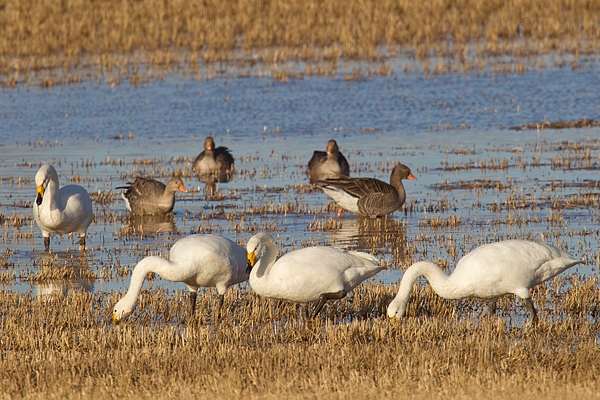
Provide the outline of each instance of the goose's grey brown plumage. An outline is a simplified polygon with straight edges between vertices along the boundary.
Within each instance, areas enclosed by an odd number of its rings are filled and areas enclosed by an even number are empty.
[[[86,189],[81,186],[72,184],[59,187],[58,175],[55,168],[49,164],[43,164],[36,174],[35,179],[37,194],[33,207],[33,212],[35,221],[41,230],[44,239],[45,251],[50,251],[50,241],[49,237],[51,233],[66,234],[78,232],[80,247],[85,248],[85,241],[87,230],[93,219],[93,209],[91,200]]]
[[[178,191],[188,193],[180,177],[173,177],[166,185],[154,179],[148,178],[137,177],[134,181],[126,186],[117,187],[117,189],[128,189],[121,195],[126,202],[126,207],[132,214],[141,215],[162,215],[172,212],[175,201],[175,193]]]
[[[406,199],[406,195],[404,187],[402,183],[402,179],[417,180],[406,165],[399,163],[393,169],[390,178],[390,184],[374,178],[354,178],[346,177],[331,179],[327,179],[316,182],[328,196],[339,204],[338,217],[340,217],[343,209],[367,216],[372,217],[380,217],[401,209],[404,204]]]
[[[339,150],[337,142],[333,139],[328,141],[326,151],[314,151],[313,155],[308,164],[306,173],[311,183],[321,180],[344,177],[349,177],[349,165],[347,160]]]
[[[195,158],[193,165],[193,169],[202,180],[209,179],[213,182],[227,182],[232,178],[234,167],[234,159],[231,153],[227,147],[220,146],[215,148],[215,144],[213,138],[209,136],[204,140],[204,150]]]

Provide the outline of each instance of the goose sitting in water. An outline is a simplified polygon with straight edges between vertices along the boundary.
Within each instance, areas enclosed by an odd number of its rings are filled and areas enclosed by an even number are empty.
[[[313,155],[308,164],[306,173],[311,183],[319,180],[323,180],[331,178],[349,177],[349,165],[344,155],[340,152],[336,140],[329,140],[325,152],[321,151],[314,151]]]
[[[417,180],[406,165],[402,164],[397,164],[393,169],[390,178],[390,184],[374,178],[355,178],[345,177],[321,180],[316,182],[327,195],[339,204],[338,214],[338,219],[344,209],[363,215],[374,218],[384,216],[390,213],[401,209],[404,204],[406,199],[406,195],[404,187],[402,183],[402,179]]]
[[[218,182],[228,182],[231,178],[233,174],[234,164],[234,159],[227,147],[222,147],[222,146],[215,148],[215,144],[213,138],[209,136],[204,140],[204,150],[195,158],[193,165],[193,169],[196,173],[203,181],[210,180],[209,183]]]
[[[139,215],[164,215],[170,213],[173,209],[175,201],[175,193],[178,191],[188,193],[188,191],[179,177],[172,178],[166,185],[156,180],[148,178],[137,177],[133,183],[129,183],[128,186],[120,186],[115,189],[128,189],[121,195],[126,203],[126,207],[132,214]]]
[[[276,260],[278,250],[274,238],[267,233],[259,233],[248,240],[247,247],[250,274],[249,281],[253,290],[260,296],[306,304],[310,302],[317,302],[312,315],[312,319],[317,316],[327,300],[343,298],[363,281],[382,271],[385,267],[377,265],[378,259],[370,254],[353,251],[345,251],[337,248],[320,246],[304,248],[287,253]]]
[[[150,256],[143,259],[136,265],[132,273],[129,289],[124,297],[114,306],[112,318],[116,322],[126,317],[132,312],[147,274],[153,271],[164,279],[174,282],[182,282],[188,285],[190,292],[191,317],[194,315],[198,287],[216,287],[219,297],[216,314],[218,320],[225,293],[230,286],[247,280],[247,257],[245,249],[229,239],[212,234],[204,235],[197,234],[188,236],[177,241],[170,250],[170,260],[157,256]]]
[[[410,266],[405,272],[397,295],[387,308],[388,318],[404,317],[414,280],[422,276],[426,277],[436,293],[445,299],[458,299],[468,297],[475,297],[493,299],[490,310],[495,313],[495,299],[503,295],[512,293],[521,298],[531,313],[534,322],[538,318],[530,296],[530,288],[548,280],[583,261],[576,259],[567,252],[550,245],[524,240],[508,240],[482,245],[464,256],[457,264],[452,274],[448,276],[436,265],[427,261],[418,262]]]
[[[85,241],[87,230],[93,219],[93,209],[90,197],[86,189],[78,185],[69,184],[59,188],[58,174],[51,164],[43,164],[36,174],[35,179],[37,190],[37,196],[32,208],[35,221],[40,228],[44,239],[45,251],[50,252],[50,233],[67,234],[77,232],[79,236],[79,243],[81,248],[85,249]]]

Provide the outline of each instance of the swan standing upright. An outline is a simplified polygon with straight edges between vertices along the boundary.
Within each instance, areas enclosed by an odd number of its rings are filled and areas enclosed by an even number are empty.
[[[188,285],[190,293],[191,317],[195,310],[198,287],[215,287],[219,295],[217,307],[217,320],[224,298],[224,294],[230,286],[247,280],[247,255],[245,249],[229,239],[215,235],[201,235],[197,234],[188,236],[177,241],[170,250],[170,260],[157,256],[150,256],[141,260],[134,269],[131,277],[130,286],[126,294],[113,308],[113,321],[117,322],[130,314],[134,307],[147,274],[153,272],[159,275],[164,279],[175,282],[182,282]]]
[[[445,299],[458,299],[468,297],[475,297],[493,299],[491,311],[495,312],[495,299],[500,296],[511,293],[521,298],[531,313],[533,321],[537,320],[537,314],[530,296],[530,288],[548,280],[583,261],[576,259],[567,252],[550,245],[524,240],[508,240],[483,245],[475,249],[459,260],[453,273],[448,277],[437,265],[427,261],[418,262],[410,266],[405,272],[397,295],[387,308],[388,318],[404,317],[414,280],[422,276],[426,277],[436,293]]]
[[[37,190],[37,196],[32,208],[35,221],[41,230],[44,240],[45,251],[50,251],[50,233],[67,234],[77,232],[79,236],[79,243],[81,248],[85,249],[87,230],[93,219],[93,209],[91,200],[87,191],[82,186],[70,184],[59,188],[59,182],[56,169],[51,164],[43,164],[36,174],[35,179]]]
[[[362,282],[386,268],[378,265],[378,258],[366,253],[353,251],[345,251],[337,248],[321,246],[304,248],[289,252],[276,260],[278,250],[273,237],[267,233],[258,233],[248,241],[247,248],[250,272],[249,282],[253,290],[260,296],[306,304],[310,302],[317,302],[312,315],[312,319],[318,315],[326,301],[332,299],[341,299]]]

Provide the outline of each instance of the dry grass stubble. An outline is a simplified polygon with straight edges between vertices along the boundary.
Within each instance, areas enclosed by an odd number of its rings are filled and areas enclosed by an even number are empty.
[[[121,295],[73,291],[64,296],[34,297],[13,292],[0,292],[0,385],[3,389],[0,398],[148,398],[195,396],[221,398],[348,398],[467,398],[489,396],[506,399],[526,396],[598,398],[600,389],[596,383],[600,364],[596,315],[600,298],[597,278],[574,277],[568,280],[560,278],[534,292],[534,300],[541,314],[541,323],[535,328],[522,323],[522,308],[509,296],[499,303],[503,316],[498,318],[482,317],[481,302],[474,300],[458,302],[447,301],[435,296],[428,286],[417,284],[405,319],[397,327],[385,320],[385,308],[398,288],[376,283],[367,283],[351,297],[325,307],[322,318],[312,321],[298,320],[296,306],[286,303],[260,298],[243,288],[231,290],[226,296],[225,307],[231,311],[217,327],[208,323],[215,293],[207,291],[201,299],[195,322],[187,324],[187,293],[171,295],[164,290],[142,291],[139,310],[123,324],[110,324],[110,308]]]

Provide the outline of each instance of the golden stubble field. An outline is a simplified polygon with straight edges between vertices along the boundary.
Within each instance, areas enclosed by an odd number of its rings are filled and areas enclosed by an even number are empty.
[[[100,2],[81,0],[8,1],[0,1],[0,76],[3,86],[15,87],[20,84],[44,86],[109,78],[115,85],[125,80],[135,84],[164,77],[166,71],[179,71],[202,79],[210,78],[229,65],[237,67],[235,74],[271,76],[279,80],[314,75],[348,74],[349,78],[359,79],[364,74],[392,74],[393,58],[401,54],[421,60],[424,72],[442,73],[490,69],[500,72],[521,72],[550,65],[554,62],[543,57],[551,54],[561,56],[575,68],[586,56],[597,55],[600,48],[600,4],[594,0],[454,1],[444,0],[410,1],[286,1],[278,0],[221,2],[217,1],[147,0],[137,1],[113,0]],[[373,63],[364,70],[347,70],[345,60],[367,59]],[[408,62],[399,68],[412,69],[412,64]]]

